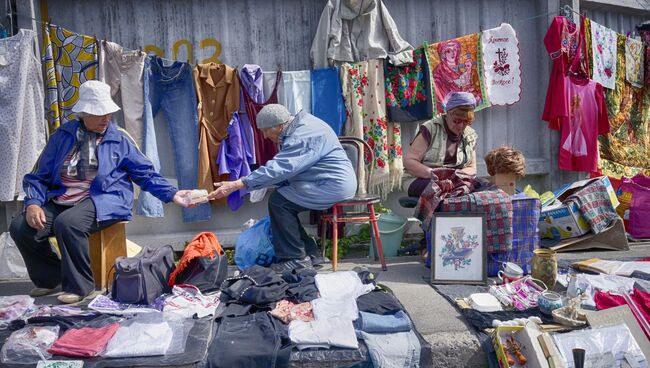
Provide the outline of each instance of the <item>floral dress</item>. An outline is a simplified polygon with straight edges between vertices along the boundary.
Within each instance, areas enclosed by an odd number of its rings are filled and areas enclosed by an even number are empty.
[[[345,126],[345,135],[363,139],[373,150],[375,158],[372,164],[373,171],[370,178],[370,188],[365,188],[365,181],[368,174],[363,167],[358,174],[360,193],[375,192],[385,196],[393,190],[400,188],[403,172],[401,138],[401,132],[399,123],[388,122],[386,114],[383,60],[374,60],[343,64],[340,69],[342,87],[347,113],[347,118]]]

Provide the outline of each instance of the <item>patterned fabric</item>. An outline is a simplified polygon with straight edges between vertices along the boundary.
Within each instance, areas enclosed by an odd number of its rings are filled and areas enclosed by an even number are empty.
[[[86,135],[80,125],[77,131],[77,144],[66,158],[60,170],[61,182],[66,189],[65,193],[53,199],[54,202],[61,205],[73,206],[90,196],[89,189],[97,174],[98,166],[98,162],[95,154],[97,146],[103,138],[103,135],[99,134]],[[88,156],[84,161],[83,157],[82,150]]]
[[[461,213],[465,212],[478,213],[486,213],[487,217],[486,224],[486,233],[487,249],[488,253],[498,253],[507,252],[512,249],[512,225],[513,213],[512,200],[508,194],[498,189],[492,188],[482,188],[481,191],[471,193],[461,197],[445,199],[440,206],[440,212],[454,212]]]
[[[370,188],[364,188],[366,173],[362,170],[358,173],[359,181],[359,192],[366,190],[385,196],[394,189],[400,189],[403,172],[400,124],[387,121],[386,114],[383,64],[381,60],[371,60],[352,64],[347,63],[342,65],[340,69],[343,94],[348,115],[345,127],[345,135],[356,137],[365,140],[374,151],[373,173],[370,179]]]
[[[512,197],[513,214],[512,229],[513,234],[512,245],[512,249],[503,253],[493,253],[488,256],[488,276],[493,277],[497,275],[498,271],[502,269],[502,262],[512,262],[522,267],[526,275],[532,273],[532,263],[533,251],[539,248],[540,240],[538,224],[541,208],[540,200],[536,198],[531,198],[526,196],[522,198]]]
[[[0,126],[0,171],[0,201],[13,201],[17,195],[22,198],[22,182],[23,176],[31,171],[46,141],[43,104],[43,83],[40,64],[33,54],[33,43],[36,35],[33,31],[22,29],[14,36],[0,40],[0,99],[1,103]]]
[[[431,71],[432,85],[435,91],[433,96],[438,114],[445,113],[446,99],[450,92],[462,91],[472,93],[476,99],[476,111],[483,109],[489,105],[483,82],[483,71],[481,49],[481,38],[479,32],[458,38],[429,45],[427,49],[428,64]]]
[[[590,22],[591,34],[592,62],[593,66],[593,75],[592,79],[601,84],[606,88],[611,89],[615,88],[617,65],[617,36],[616,32],[593,21]]]
[[[51,132],[62,124],[76,118],[71,110],[78,98],[78,89],[85,81],[97,79],[98,48],[94,38],[89,36],[80,35],[58,26],[51,25],[44,27],[43,40],[45,49],[43,57],[43,61],[46,71],[47,100],[48,108],[47,117]]]
[[[625,62],[626,80],[636,87],[643,88],[644,82],[644,55],[645,49],[642,41],[626,37],[625,50]]]
[[[415,216],[422,221],[422,228],[426,230],[430,229],[431,221],[434,212],[445,198],[459,197],[470,193],[477,189],[481,184],[473,175],[468,175],[454,169],[440,168],[436,168],[434,172],[431,183],[422,193],[419,198],[415,211]]]
[[[390,63],[385,63],[385,74],[386,102],[389,120],[392,121],[407,122],[428,119],[432,118],[431,90],[428,67],[424,47],[421,47],[413,51],[413,63],[402,66],[395,66]]]
[[[508,105],[513,104],[519,101],[521,92],[521,67],[519,55],[519,42],[515,31],[510,24],[502,23],[500,27],[487,30],[482,32],[481,37],[481,41],[485,82],[488,99],[492,105]]]
[[[605,185],[600,181],[594,181],[582,189],[568,197],[566,202],[574,202],[578,205],[579,210],[582,215],[590,225],[595,235],[606,229],[618,216],[612,204],[609,194]]]
[[[273,310],[269,312],[272,316],[287,324],[292,321],[297,320],[307,322],[314,321],[314,316],[311,302],[306,302],[297,304],[287,300],[282,300],[278,302]]]
[[[648,134],[648,123],[650,119],[650,88],[638,89],[628,82],[625,77],[626,63],[624,52],[626,40],[626,36],[618,35],[618,67],[615,89],[605,91],[606,103],[609,115],[610,133],[599,137],[599,167],[602,174],[619,179],[623,176],[631,177],[640,173],[650,176],[650,138]],[[650,32],[641,32],[642,36],[646,36],[646,42],[650,41]]]

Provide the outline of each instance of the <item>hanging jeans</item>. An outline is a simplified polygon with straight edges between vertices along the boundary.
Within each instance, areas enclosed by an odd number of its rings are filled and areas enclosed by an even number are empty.
[[[154,117],[162,109],[167,124],[174,153],[177,180],[179,189],[196,189],[198,184],[198,124],[197,101],[193,82],[191,65],[176,61],[167,66],[160,57],[152,56],[146,58],[144,69],[144,113],[143,152],[153,163],[156,170],[160,171],[160,163],[156,141]],[[139,198],[137,209],[137,214],[149,217],[164,217],[163,203],[148,192],[142,192]],[[207,203],[193,208],[183,208],[183,222],[189,222],[210,220],[211,214],[211,206]]]
[[[207,367],[211,368],[224,367],[232,368],[241,367],[288,367],[292,345],[288,337],[287,327],[265,312],[239,317],[225,317],[220,324],[215,337],[208,352]]]
[[[100,49],[99,68],[100,79],[111,87],[111,94],[114,98],[119,92],[121,101],[122,111],[116,112],[117,115],[122,117],[123,125],[139,147],[142,147],[143,117],[144,100],[143,91],[143,71],[146,54],[142,51],[138,50],[132,51],[126,51],[119,45],[115,43],[107,41],[102,41]]]

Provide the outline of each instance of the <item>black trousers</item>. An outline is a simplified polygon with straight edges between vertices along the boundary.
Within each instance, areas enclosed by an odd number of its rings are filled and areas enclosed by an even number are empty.
[[[318,256],[318,247],[311,237],[307,234],[298,217],[299,213],[311,210],[290,201],[283,196],[276,190],[269,196],[268,207],[272,237],[272,242],[276,256],[279,260],[301,259],[308,255]]]
[[[49,201],[42,207],[45,213],[46,221],[44,229],[37,230],[29,226],[25,218],[25,214],[21,213],[14,218],[10,226],[10,233],[25,262],[30,278],[36,287],[47,288],[53,288],[60,284],[64,292],[85,296],[94,290],[94,282],[90,262],[88,237],[93,233],[113,224],[121,220],[113,220],[97,222],[94,204],[91,199],[87,198],[74,206],[62,206]],[[55,235],[61,254],[61,260],[52,249],[47,239]]]
[[[239,368],[258,367],[273,368],[288,367],[289,363],[291,350],[293,346],[288,336],[288,331],[286,326],[265,312],[238,317],[224,317],[219,324],[216,335],[209,348],[207,360],[207,368]]]

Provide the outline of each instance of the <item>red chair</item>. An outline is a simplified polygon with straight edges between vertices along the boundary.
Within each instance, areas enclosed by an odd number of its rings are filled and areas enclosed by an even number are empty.
[[[376,261],[378,255],[382,266],[382,270],[386,271],[387,269],[377,223],[377,217],[374,210],[374,204],[380,202],[380,197],[372,194],[359,193],[359,169],[364,165],[366,174],[365,177],[365,189],[369,190],[370,179],[372,175],[372,169],[375,157],[372,149],[367,143],[360,139],[353,137],[338,137],[352,164],[357,176],[357,192],[354,198],[335,204],[331,209],[331,213],[322,215],[322,234],[321,243],[324,257],[325,253],[325,246],[327,235],[327,225],[332,223],[332,267],[335,272],[337,267],[338,233],[338,223],[370,223],[375,247],[374,252]],[[367,212],[349,212],[345,209],[354,206],[367,207]]]

